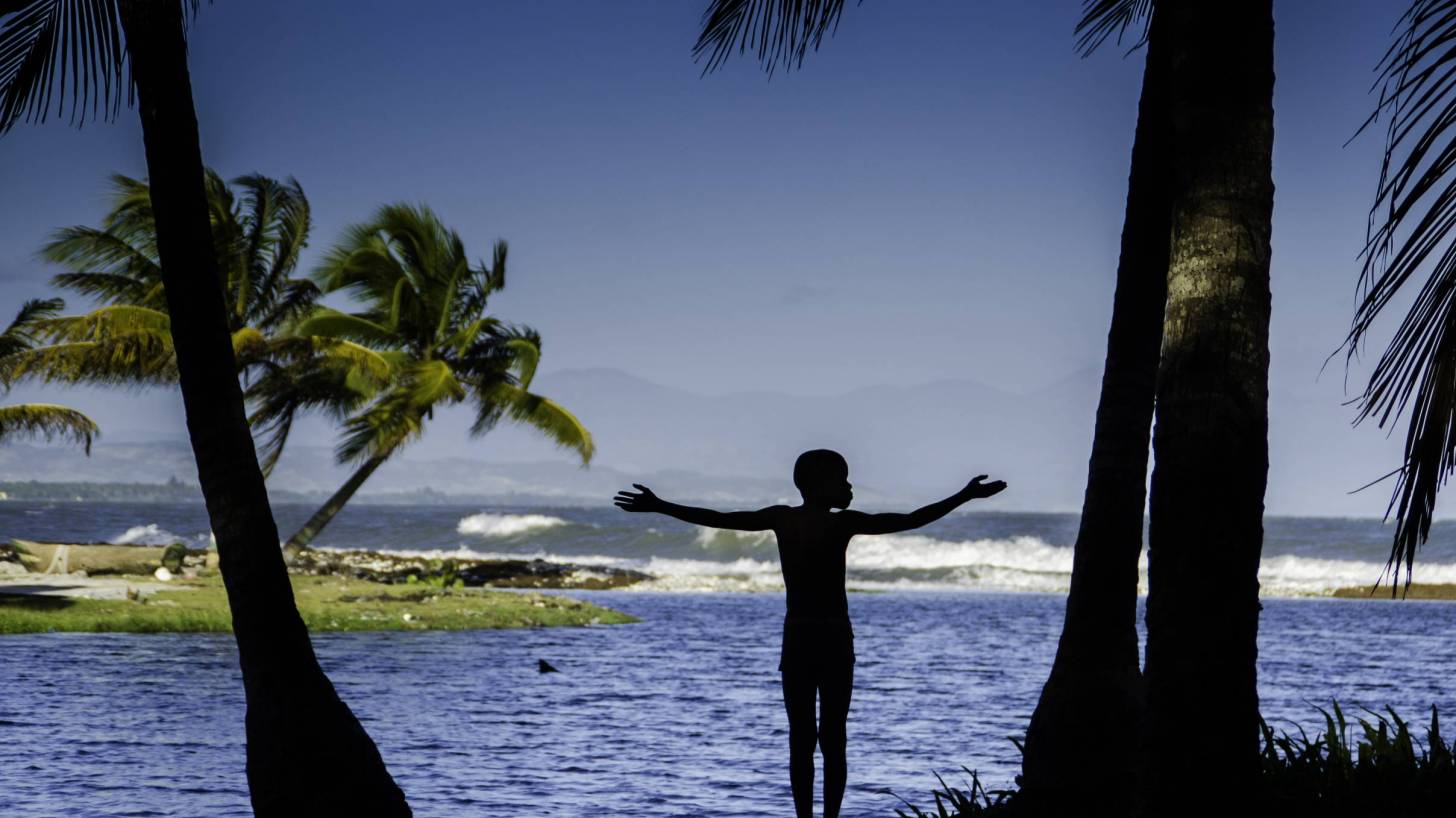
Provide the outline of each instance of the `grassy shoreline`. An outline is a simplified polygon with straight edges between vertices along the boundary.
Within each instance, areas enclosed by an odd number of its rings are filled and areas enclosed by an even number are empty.
[[[291,575],[298,608],[311,632],[354,631],[462,630],[633,623],[639,620],[617,611],[561,596],[468,588],[444,588],[416,585],[388,585],[341,577]],[[193,633],[230,633],[231,619],[220,577],[176,581],[175,586],[134,600],[97,600],[6,593],[0,584],[0,634],[59,632]],[[152,578],[134,577],[139,584]]]

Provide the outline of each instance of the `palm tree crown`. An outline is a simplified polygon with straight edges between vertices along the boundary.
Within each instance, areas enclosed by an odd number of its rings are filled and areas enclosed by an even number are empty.
[[[346,415],[345,432],[337,450],[341,460],[388,455],[418,436],[438,405],[468,402],[476,409],[472,434],[483,434],[504,417],[530,425],[588,462],[595,450],[590,434],[567,409],[528,390],[540,356],[540,336],[533,329],[510,325],[486,313],[489,296],[505,287],[506,243],[496,243],[491,264],[469,262],[461,237],[426,207],[397,204],[382,207],[372,220],[349,228],[342,241],[327,254],[314,275],[324,291],[349,295],[361,308],[351,313],[319,307],[294,330],[314,352],[262,377],[253,393],[263,407],[254,422],[274,427],[290,422],[293,411],[311,406]],[[314,387],[298,393],[300,383]]]
[[[144,385],[176,382],[177,372],[157,246],[157,229],[147,182],[117,174],[111,178],[112,204],[100,227],[74,226],[57,230],[39,252],[40,257],[67,269],[52,279],[53,284],[99,301],[104,305],[79,316],[38,316],[29,323],[31,333],[49,342],[9,357],[0,351],[6,378],[30,376],[49,381]],[[296,180],[280,181],[252,173],[229,182],[209,169],[204,181],[220,280],[226,295],[227,318],[240,368],[254,367],[268,352],[265,338],[310,309],[320,293],[311,280],[292,278],[311,225],[308,201]]]

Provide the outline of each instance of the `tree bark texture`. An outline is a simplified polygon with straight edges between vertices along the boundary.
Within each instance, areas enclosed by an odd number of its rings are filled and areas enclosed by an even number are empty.
[[[1263,502],[1268,470],[1268,394],[1273,118],[1273,0],[1225,0],[1219,3],[1168,0],[1157,7],[1169,16],[1174,137],[1172,231],[1166,319],[1158,384],[1149,534],[1150,575],[1147,608],[1147,816],[1179,815],[1192,798],[1251,791],[1258,773],[1257,637]]]
[[[246,698],[247,774],[255,813],[260,816],[303,815],[407,816],[411,812],[368,735],[338,696],[319,666],[295,603],[278,542],[278,534],[253,446],[235,366],[205,200],[199,136],[190,85],[181,3],[176,0],[120,0],[119,9],[137,91],[165,290],[188,428],[233,617]]]
[[[1144,700],[1136,628],[1139,557],[1142,549],[1150,434],[1167,288],[1170,226],[1169,150],[1172,130],[1168,94],[1169,66],[1161,19],[1155,15],[1150,28],[1106,357],[1063,631],[1051,673],[1028,727],[1018,801],[1050,815],[1096,803],[1101,814],[1126,815],[1132,808]]]

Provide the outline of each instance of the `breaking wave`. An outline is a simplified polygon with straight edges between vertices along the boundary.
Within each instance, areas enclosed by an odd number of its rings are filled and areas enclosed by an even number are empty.
[[[186,542],[197,539],[174,534],[155,523],[150,523],[145,525],[133,526],[121,534],[110,539],[110,543],[120,545],[145,545],[149,546],[168,545],[178,542]]]
[[[486,537],[510,537],[533,531],[566,525],[567,521],[557,517],[537,514],[500,514],[484,512],[462,518],[458,523],[456,529],[459,534],[469,534]]]

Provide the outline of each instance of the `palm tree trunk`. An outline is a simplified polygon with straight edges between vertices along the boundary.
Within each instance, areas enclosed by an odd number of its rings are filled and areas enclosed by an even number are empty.
[[[289,538],[285,546],[286,551],[294,553],[307,547],[322,530],[345,505],[374,471],[386,461],[388,455],[380,455],[369,458],[348,479],[307,521],[302,527]]]
[[[1273,120],[1273,0],[1225,0],[1221,3],[1171,2],[1159,7],[1170,19],[1174,140],[1172,234],[1166,319],[1158,385],[1149,535],[1150,591],[1147,607],[1147,815],[1184,814],[1191,798],[1252,791],[1259,770],[1256,671],[1263,502],[1268,470],[1268,392]]]
[[[1127,815],[1132,808],[1143,705],[1136,623],[1138,560],[1142,545],[1150,431],[1167,289],[1170,205],[1168,177],[1170,134],[1167,49],[1157,14],[1150,23],[1148,48],[1133,150],[1111,325],[1064,625],[1054,664],[1028,728],[1018,802],[1047,814],[1072,814],[1096,803],[1100,815]]]
[[[383,765],[377,749],[320,669],[294,599],[278,543],[277,530],[253,447],[236,372],[208,222],[198,130],[187,67],[181,3],[152,0],[121,0],[119,8],[137,91],[165,289],[189,433],[212,529],[215,533],[233,622],[246,697],[247,774],[256,815],[410,815],[405,799]]]

